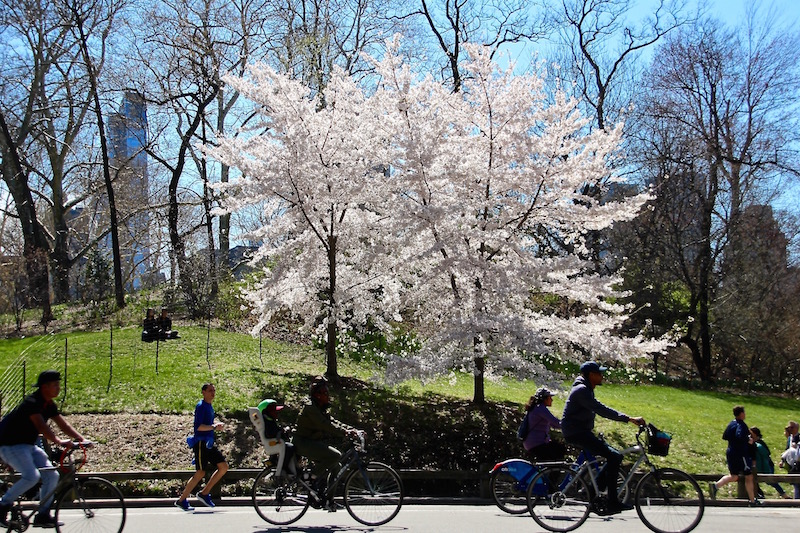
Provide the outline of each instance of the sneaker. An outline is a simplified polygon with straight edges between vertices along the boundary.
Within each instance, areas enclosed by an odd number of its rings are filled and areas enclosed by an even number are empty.
[[[759,507],[763,505],[763,503],[762,501],[758,499],[754,499],[754,500],[749,502],[748,505],[750,507]]]
[[[0,524],[3,528],[7,528],[8,526],[7,516],[9,511],[10,511],[12,506],[10,504],[6,504],[0,503]]]
[[[50,528],[55,528],[57,524],[56,520],[48,514],[43,514],[37,513],[33,521],[33,527]]]
[[[710,499],[712,500],[716,500],[718,490],[719,490],[714,483],[709,483],[709,491]]]
[[[204,505],[208,507],[213,508],[216,506],[211,497],[210,494],[205,494],[205,495],[200,492],[199,491],[196,495],[196,496],[200,502]]]
[[[187,499],[182,499],[184,500],[178,500],[173,504],[177,507],[183,510],[184,511],[193,511],[194,507],[189,503]]]
[[[336,512],[337,510],[337,505],[333,499],[328,499],[322,507],[330,513]]]

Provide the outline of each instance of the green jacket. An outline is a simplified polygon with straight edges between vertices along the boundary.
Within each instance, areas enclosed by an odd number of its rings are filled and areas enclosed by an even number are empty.
[[[755,456],[757,472],[767,474],[774,474],[774,465],[770,457],[770,451],[764,443],[762,439],[755,442],[756,448],[756,452]]]
[[[303,408],[297,420],[297,424],[294,433],[296,437],[306,438],[316,440],[321,440],[332,437],[341,438],[345,436],[347,431],[352,431],[354,428],[334,419],[328,414],[324,412],[316,405],[309,402]]]

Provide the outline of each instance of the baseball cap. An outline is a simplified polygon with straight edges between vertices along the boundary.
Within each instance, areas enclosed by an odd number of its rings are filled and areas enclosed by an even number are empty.
[[[607,367],[601,366],[595,361],[588,361],[583,363],[580,367],[581,374],[587,374],[592,372],[596,372],[601,373],[607,370]]]
[[[54,370],[45,370],[39,374],[35,387],[41,387],[41,386],[54,381],[60,381],[61,377],[59,372]]]

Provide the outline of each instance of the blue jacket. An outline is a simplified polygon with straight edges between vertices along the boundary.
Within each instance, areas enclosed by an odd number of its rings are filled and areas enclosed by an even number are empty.
[[[593,389],[584,376],[578,376],[575,381],[566,401],[561,422],[562,435],[566,439],[583,433],[592,432],[596,414],[609,419],[622,422],[628,422],[630,417],[607,406],[596,400]]]

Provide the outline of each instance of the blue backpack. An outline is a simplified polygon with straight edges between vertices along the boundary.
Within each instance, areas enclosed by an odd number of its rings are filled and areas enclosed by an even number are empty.
[[[520,425],[517,432],[517,436],[518,440],[522,441],[526,438],[529,431],[528,413],[526,412]]]

